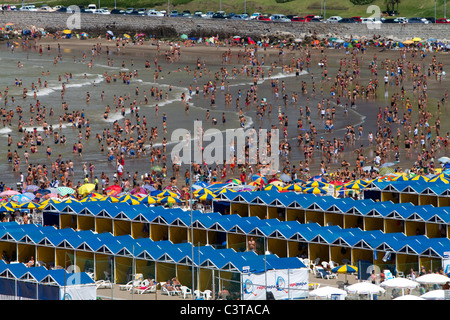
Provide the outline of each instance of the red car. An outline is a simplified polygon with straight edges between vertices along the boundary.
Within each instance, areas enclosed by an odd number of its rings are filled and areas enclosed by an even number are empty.
[[[314,19],[315,15],[307,15],[304,17],[305,21],[310,22],[313,17]]]
[[[259,15],[257,18],[258,21],[271,21],[270,16],[268,15]]]
[[[360,16],[355,16],[350,18],[352,19],[358,23],[361,23],[362,21]]]
[[[306,19],[302,17],[297,17],[299,16],[292,18],[291,21],[300,22],[306,22]]]
[[[436,20],[436,23],[450,23],[450,20],[445,18],[440,18]]]

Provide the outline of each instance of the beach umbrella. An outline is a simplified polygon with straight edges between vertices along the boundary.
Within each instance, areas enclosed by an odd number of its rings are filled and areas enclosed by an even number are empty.
[[[430,291],[429,291],[420,296],[422,299],[429,300],[445,300],[445,290],[432,290]]]
[[[281,191],[284,189],[282,187],[274,184],[270,184],[263,188],[264,191],[270,191],[274,190]]]
[[[356,283],[346,287],[345,289],[348,293],[363,294],[368,294],[373,295],[371,294],[385,293],[385,289],[370,282],[360,282]]]
[[[360,190],[365,188],[367,184],[363,184],[357,181],[355,181],[342,185],[347,189]]]
[[[418,296],[412,295],[405,295],[398,297],[392,300],[425,300],[425,299]]]
[[[111,193],[118,193],[122,191],[122,187],[119,185],[112,185],[108,187],[105,190],[105,191],[109,196],[110,194]]]
[[[65,198],[60,201],[60,202],[69,203],[79,203],[81,202],[77,199],[72,197],[67,197],[69,198]]]
[[[415,176],[409,180],[413,181],[426,182],[430,181],[428,180],[430,179],[426,177],[421,175],[417,175]]]
[[[412,39],[412,41],[417,42],[421,41],[423,40],[419,37],[416,37]]]
[[[262,180],[263,178],[266,184],[267,182],[267,178],[263,175],[259,173],[255,174],[253,174],[251,178],[253,182],[254,181],[255,181],[262,178]]]
[[[107,33],[108,34],[111,36],[114,36],[114,33],[110,30],[108,30]]]
[[[402,174],[403,175],[398,175],[398,176],[391,179],[393,181],[408,181],[409,179],[406,175]]]
[[[347,274],[351,274],[357,272],[358,272],[358,268],[354,266],[346,264],[344,265],[338,266],[332,269],[331,268],[331,272],[336,273]]]
[[[130,39],[131,38],[130,35],[126,34],[122,35],[125,37],[123,38]]]
[[[266,179],[262,177],[261,177],[257,179],[248,185],[259,185],[257,186],[267,184],[267,179]]]
[[[288,174],[283,173],[283,174],[280,175],[280,180],[285,183],[288,183],[292,181],[291,175],[290,177]]]
[[[386,167],[391,167],[395,165],[396,164],[391,162],[387,162],[383,164],[379,167],[383,168]]]
[[[88,34],[84,32],[82,34],[81,32],[81,37],[83,37],[87,38],[88,36]]]
[[[179,195],[175,193],[168,190],[164,190],[164,191],[157,194],[157,197],[161,198],[164,197],[172,197],[177,198],[178,196]]]
[[[22,209],[34,209],[38,207],[38,204],[34,203],[30,201],[31,202],[27,202],[20,205],[18,206]]]
[[[24,202],[28,202],[32,200],[33,199],[31,199],[23,194],[16,194],[18,195],[14,195],[11,197],[11,201],[13,201],[19,203]]]
[[[223,194],[232,193],[236,193],[236,191],[232,189],[224,188],[222,188],[222,189],[215,192],[213,193],[216,195]]]
[[[430,178],[429,182],[441,182],[446,184],[450,183],[450,182],[449,178],[448,180],[445,174],[440,174],[432,178]]]
[[[180,199],[168,196],[166,197],[164,197],[157,200],[158,203],[167,203],[171,204],[176,203],[180,203],[181,201]]]
[[[17,195],[20,194],[20,193],[14,190],[7,190],[5,191],[4,191],[0,193],[0,197],[9,196]]]
[[[108,201],[112,203],[116,203],[121,201],[117,198],[112,196],[107,196],[105,197],[104,197],[98,201]]]
[[[12,207],[5,204],[1,204],[3,205],[0,205],[0,212],[13,212],[15,211]]]
[[[31,200],[31,201],[35,199],[36,197],[33,193],[27,192],[22,194],[27,197]]]
[[[91,183],[86,183],[78,188],[78,193],[83,196],[84,195],[86,195],[93,191],[95,188],[95,184]]]
[[[303,190],[303,188],[297,184],[291,184],[283,188],[283,190],[288,191],[302,192]]]
[[[313,187],[319,187],[319,188],[328,186],[328,184],[317,180],[315,181],[310,181],[305,184],[304,187],[310,188]]]
[[[140,203],[149,204],[153,204],[157,203],[157,198],[151,196],[147,196],[145,197],[144,197],[140,199]]]
[[[60,187],[57,188],[57,189],[60,195],[63,196],[70,195],[76,192],[75,191],[73,188],[72,188],[64,186]]]
[[[328,190],[326,190],[323,188],[316,187],[312,187],[310,188],[304,189],[303,193],[320,194],[327,194],[328,192]]]
[[[404,289],[412,289],[416,288],[419,284],[418,282],[405,278],[397,277],[398,278],[394,278],[383,281],[379,286],[384,287],[402,289],[402,296],[404,293]]]
[[[411,40],[405,40],[407,41],[403,41],[403,44],[407,45],[412,44],[415,42]]]
[[[329,286],[325,286],[327,287],[321,287],[310,292],[309,291],[309,296],[312,297],[326,298],[330,299],[332,295],[338,295],[347,296],[347,292],[338,288]]]
[[[276,180],[274,180],[268,183],[270,184],[267,185],[273,185],[281,187],[285,186],[284,185],[284,183],[282,181]]]
[[[384,168],[380,168],[379,173],[379,174],[383,176],[388,174],[395,173],[395,169],[390,167],[382,167]]]
[[[315,176],[311,177],[308,181],[319,181],[324,183],[328,183],[326,179],[322,176],[320,175]]]
[[[62,31],[64,32],[62,33],[67,34],[71,34],[72,31],[70,29],[66,29]]]
[[[335,37],[332,37],[328,40],[335,42],[337,40],[339,40]]]
[[[445,300],[445,291],[443,290],[433,290],[421,295],[420,297],[426,300]]]
[[[299,43],[303,41],[302,39],[298,38],[297,38],[293,40],[295,41],[293,42]]]
[[[130,198],[125,200],[119,201],[122,203],[126,203],[130,205],[139,205],[140,203],[140,201],[138,199]]]
[[[212,194],[214,193],[210,190],[206,188],[203,188],[199,189],[193,192],[195,196],[196,195],[211,194]]]
[[[337,43],[342,43],[346,42],[342,39],[338,39],[334,41]]]
[[[99,201],[99,199],[93,198],[86,196],[88,197],[85,197],[78,201],[81,202],[92,202]]]
[[[450,278],[444,275],[438,274],[425,274],[415,279],[418,283],[425,284],[444,284],[448,282],[450,282]]]
[[[212,194],[207,193],[209,194],[196,195],[195,198],[201,201],[210,201],[215,199],[216,197]]]
[[[188,35],[187,34],[183,34],[179,37],[183,40],[187,40],[188,39]]]
[[[225,183],[234,183],[240,185],[243,183],[239,180],[237,179],[230,179]]]
[[[39,189],[39,187],[35,185],[29,185],[24,188],[24,192],[33,192]]]
[[[158,190],[151,185],[147,184],[146,184],[141,187],[149,192],[151,192],[156,190]]]
[[[438,161],[442,163],[448,163],[450,162],[450,158],[448,157],[444,157],[446,156],[438,158]]]

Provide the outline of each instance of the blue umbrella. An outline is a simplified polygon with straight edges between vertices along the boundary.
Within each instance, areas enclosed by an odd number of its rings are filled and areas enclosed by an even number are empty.
[[[36,196],[32,193],[28,192],[22,194],[27,197],[31,200],[34,200]]]
[[[36,194],[39,193],[43,195],[45,195],[51,193],[51,191],[47,189],[39,189],[33,192]]]
[[[19,195],[15,195],[11,197],[11,200],[18,203],[24,202],[28,202],[32,200],[28,197],[22,194],[17,194]]]

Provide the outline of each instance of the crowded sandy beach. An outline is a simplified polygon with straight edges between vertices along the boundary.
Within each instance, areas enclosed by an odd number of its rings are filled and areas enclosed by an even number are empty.
[[[158,39],[146,34],[83,33],[67,30],[50,33],[44,30],[33,29],[25,34],[8,33],[0,43],[1,63],[4,75],[0,80],[1,132],[5,152],[0,164],[0,191],[4,197],[2,222],[24,224],[43,223],[43,228],[55,228],[50,232],[94,232],[102,238],[102,232],[124,237],[94,223],[85,228],[77,218],[55,220],[45,223],[45,214],[62,216],[62,204],[95,201],[127,202],[132,205],[147,201],[143,213],[150,205],[167,204],[168,210],[180,208],[180,216],[190,209],[188,198],[196,197],[195,209],[207,214],[214,212],[213,200],[222,201],[220,195],[226,188],[205,192],[206,187],[233,184],[236,191],[253,192],[273,189],[281,193],[314,193],[342,199],[363,200],[363,188],[374,182],[423,178],[427,181],[439,178],[447,182],[449,165],[448,78],[445,73],[449,62],[448,47],[438,41],[417,40],[401,43],[374,37],[370,39],[315,38],[275,40],[260,40],[236,36],[197,38],[182,37]],[[108,271],[99,272],[83,265],[97,285],[97,297],[129,299],[159,284],[160,299],[184,299],[177,276],[135,285],[131,274],[116,276],[125,282],[114,281]],[[311,274],[308,286],[310,291],[329,285],[341,289],[361,282],[351,271],[350,280],[334,268],[329,258],[322,275],[299,244],[296,254]],[[224,135],[230,129],[242,129],[251,134],[265,129],[277,133],[258,140],[246,139],[243,145],[210,138],[214,129]],[[266,256],[268,252],[251,238],[234,242],[229,239],[218,245]],[[172,241],[169,247],[189,243],[190,236],[173,239],[162,231],[140,230],[136,239],[151,237],[154,241]],[[182,141],[204,156],[200,161],[183,162],[174,151]],[[428,273],[444,276],[443,269],[431,263],[430,271],[412,270],[405,279],[413,280]],[[368,282],[379,285],[392,276],[383,270]],[[263,156],[277,157],[278,168],[262,162]],[[378,297],[388,300],[400,297],[399,291],[390,292]],[[417,285],[406,293],[425,294],[424,286]],[[34,194],[29,202],[12,198],[25,193]],[[11,249],[4,249],[3,256],[16,263]],[[214,299],[228,291],[213,287]],[[230,207],[226,214],[234,216],[241,214]],[[19,215],[12,214],[16,209],[32,210]],[[158,299],[158,291],[152,289],[150,299]],[[268,210],[260,219],[272,220]],[[181,137],[176,134],[180,129],[190,133]],[[310,223],[296,217],[290,222]],[[33,255],[29,260],[30,267],[36,264]],[[191,281],[186,272],[181,282]],[[257,143],[257,155],[250,152]],[[244,157],[239,159],[237,151],[243,151]],[[360,186],[348,187],[357,180]],[[105,202],[105,210],[114,208]],[[328,189],[313,188],[334,185]]]

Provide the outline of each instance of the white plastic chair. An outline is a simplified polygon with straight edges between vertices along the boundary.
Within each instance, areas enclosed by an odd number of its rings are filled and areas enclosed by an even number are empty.
[[[212,291],[210,290],[206,290],[203,292],[202,293],[204,300],[211,300],[212,296]]]
[[[330,268],[332,269],[338,266],[339,266],[339,264],[335,262],[330,260],[329,263]]]
[[[194,290],[194,296],[195,300],[200,300],[203,296],[202,292],[199,290]]]
[[[186,299],[187,294],[188,295],[192,295],[192,290],[186,286],[181,286],[180,289],[184,299]]]

